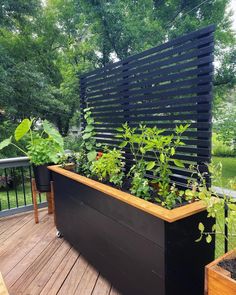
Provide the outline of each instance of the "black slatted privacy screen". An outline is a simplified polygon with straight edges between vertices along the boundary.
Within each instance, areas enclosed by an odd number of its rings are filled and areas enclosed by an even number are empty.
[[[211,156],[211,123],[213,66],[214,32],[215,27],[211,25],[135,55],[129,57],[124,60],[113,63],[85,74],[81,78],[81,108],[92,107],[92,115],[95,120],[96,134],[97,141],[110,146],[118,146],[120,140],[115,137],[117,128],[123,123],[128,122],[130,126],[137,126],[142,122],[149,126],[155,126],[166,129],[166,134],[171,134],[176,125],[183,124],[191,124],[190,128],[183,135],[185,146],[178,148],[175,158],[182,160],[185,164],[185,169],[172,166],[172,180],[184,187],[192,173],[189,168],[189,164],[197,164],[204,168],[204,163],[209,163]],[[127,148],[125,156],[128,166],[134,161]],[[81,121],[84,128],[85,121],[82,115]],[[150,160],[150,155],[147,155],[147,160]]]

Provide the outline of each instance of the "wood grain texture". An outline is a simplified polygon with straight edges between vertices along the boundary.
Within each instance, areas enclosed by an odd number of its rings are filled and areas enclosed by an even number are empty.
[[[206,266],[205,271],[205,295],[235,295],[236,293],[236,280],[232,279],[231,276],[230,272],[216,265],[221,261],[227,259],[231,259],[236,257],[236,249],[235,249],[231,251],[222,256],[215,260],[211,263]]]
[[[112,197],[137,208],[145,212],[171,223],[184,218],[205,210],[206,208],[205,204],[201,201],[199,201],[171,210],[166,209],[160,206],[156,205],[144,200],[109,186],[93,180],[80,175],[62,168],[57,165],[48,167],[50,170],[59,174],[67,177],[78,182],[86,185],[101,192],[105,193],[108,197]]]
[[[0,295],[9,295],[9,294],[4,281],[2,276],[0,272]]]
[[[89,265],[87,261],[66,242],[62,239],[58,239],[55,235],[56,231],[52,215],[47,216],[47,209],[39,210],[39,224],[35,224],[33,212],[30,212],[5,218],[0,218],[0,227],[2,231],[0,234],[0,238],[3,242],[1,245],[0,270],[3,274],[6,287],[8,292],[3,289],[3,285],[0,277],[0,295],[45,295],[68,294],[72,295],[82,289],[86,293],[76,293],[91,295],[94,289],[95,294],[107,295],[110,294],[110,284],[103,279],[94,268]],[[4,234],[9,230],[10,235]]]

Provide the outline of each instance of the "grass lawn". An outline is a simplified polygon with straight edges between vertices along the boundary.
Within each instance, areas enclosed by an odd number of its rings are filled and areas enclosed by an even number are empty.
[[[221,183],[217,183],[214,185],[221,186],[222,186],[226,188],[230,188],[228,185],[228,181],[236,177],[236,157],[232,158],[234,157],[213,157],[213,163],[217,163],[221,162],[222,164],[222,185]]]
[[[236,157],[213,157],[213,163],[217,163],[221,162],[222,164],[222,178],[221,182],[215,184],[215,185],[220,186],[222,186],[226,188],[231,188],[228,184],[228,182],[232,179],[236,177]],[[215,250],[216,258],[224,253],[224,237],[219,235],[216,235],[216,248]],[[236,241],[235,232],[236,232],[235,228],[231,228],[233,229],[229,229],[229,230],[234,238],[230,239],[229,242],[229,248],[231,249],[236,247]],[[218,217],[221,229],[224,228],[224,216],[223,211],[220,217],[219,215]]]

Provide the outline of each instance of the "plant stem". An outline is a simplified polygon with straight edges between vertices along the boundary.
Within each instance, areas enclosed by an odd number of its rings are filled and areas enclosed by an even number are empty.
[[[13,143],[11,143],[11,144],[23,153],[28,157],[28,156],[27,152],[26,152],[15,144]]]

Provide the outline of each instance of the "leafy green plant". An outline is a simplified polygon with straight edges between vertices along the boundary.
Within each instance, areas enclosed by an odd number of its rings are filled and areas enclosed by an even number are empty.
[[[85,128],[82,132],[82,138],[83,140],[80,146],[79,153],[78,151],[77,158],[77,172],[86,175],[87,177],[91,176],[91,167],[92,163],[96,160],[97,153],[96,148],[100,147],[101,145],[97,143],[96,144],[96,139],[94,138],[96,134],[94,128],[94,120],[91,116],[92,112],[91,113],[91,108],[87,108],[85,109],[84,110],[84,117],[86,121],[86,126]]]
[[[232,152],[236,153],[236,119],[235,121],[236,113],[236,105],[230,103],[228,104],[223,104],[223,106],[218,110],[214,127],[217,133],[217,139],[224,143],[224,145],[226,145],[231,148]]]
[[[43,121],[42,126],[42,130],[35,130],[34,125],[34,120],[24,119],[17,127],[14,132],[14,136],[12,136],[4,140],[0,144],[0,150],[1,150],[11,145],[15,147],[25,155],[29,157],[30,161],[37,166],[49,163],[57,164],[60,158],[60,154],[64,152],[63,146],[64,144],[63,139],[59,132],[46,120]],[[26,145],[24,149],[17,143],[24,138]]]
[[[174,134],[168,135],[162,135],[167,130],[163,129],[159,129],[155,127],[151,128],[147,128],[145,134],[146,134],[145,141],[144,150],[147,151],[152,152],[155,160],[148,162],[146,169],[148,170],[152,170],[155,177],[153,181],[154,183],[158,183],[158,197],[155,198],[157,202],[161,202],[163,206],[167,207],[169,209],[173,208],[178,200],[180,200],[180,194],[183,195],[183,192],[178,192],[173,186],[171,189],[171,182],[170,177],[172,174],[170,167],[170,162],[172,162],[178,167],[184,168],[184,164],[179,160],[174,158],[176,153],[176,149],[180,146],[182,146],[185,144],[181,140],[181,136],[187,129],[189,126],[188,124],[184,126],[182,125],[176,126]]]
[[[65,137],[64,138],[64,148],[65,150],[69,150],[72,151],[77,152],[81,149],[81,145],[83,141],[82,136],[69,135]]]
[[[150,196],[151,189],[149,185],[149,181],[147,178],[143,177],[137,172],[136,171],[133,175],[132,179],[131,186],[130,190],[132,194],[138,197],[142,198],[146,200],[151,200],[151,194]]]
[[[181,140],[182,135],[190,125],[182,125],[176,126],[174,134],[168,135],[164,135],[165,129],[158,129],[157,127],[149,128],[144,125],[140,125],[139,128],[130,128],[126,122],[121,128],[117,128],[118,133],[116,137],[124,139],[120,145],[121,148],[128,146],[134,158],[135,163],[131,168],[128,174],[132,176],[131,188],[131,192],[138,196],[145,198],[150,198],[150,189],[149,182],[145,177],[147,171],[153,171],[155,178],[152,182],[158,184],[158,196],[154,199],[169,209],[171,209],[175,206],[177,202],[181,202],[184,192],[176,189],[175,184],[171,186],[170,177],[172,173],[170,167],[170,162],[173,162],[177,166],[183,168],[184,164],[179,160],[174,158],[177,147],[185,145]],[[148,162],[143,159],[147,152],[153,153],[154,160]],[[149,191],[145,186],[149,187]]]
[[[206,176],[211,177],[212,184],[214,185],[215,182],[219,183],[221,177],[222,171],[222,166],[220,162],[216,165],[209,165],[209,173],[205,172],[201,173],[197,166],[195,172],[199,180],[196,183],[198,194],[198,198],[203,201],[206,205],[209,218],[214,218],[215,222],[211,228],[206,228],[204,224],[201,221],[198,226],[200,233],[200,237],[196,240],[197,242],[205,239],[207,243],[211,243],[213,235],[223,236],[228,242],[230,247],[232,248],[236,246],[236,236],[235,234],[236,230],[235,226],[236,222],[236,199],[231,196],[228,190],[222,190],[222,194],[218,194],[214,189],[214,187],[208,187],[206,180]],[[228,216],[226,218],[222,218],[224,213],[225,208],[228,212]],[[236,178],[235,181],[231,181],[232,188],[236,187]],[[228,229],[228,236],[225,235],[225,224]],[[224,223],[221,221],[224,220]]]
[[[122,161],[122,155],[120,151],[115,149],[111,150],[109,150],[106,152],[102,154],[102,156],[92,163],[92,167],[91,169],[92,175],[97,177],[100,181],[109,181],[109,182],[114,184],[119,187],[121,187],[123,182],[124,174],[123,170],[122,169],[124,165]]]
[[[144,158],[146,151],[144,148],[146,136],[146,126],[141,124],[140,124],[138,128],[132,128],[126,123],[121,127],[117,128],[118,133],[115,137],[124,139],[120,145],[120,148],[129,147],[134,159],[134,164],[131,168],[127,175],[129,177],[130,175],[132,179],[131,182],[131,193],[138,197],[140,197],[147,200],[150,199],[150,193],[151,189],[149,185],[149,180],[145,177],[147,164]]]
[[[214,156],[223,157],[232,157],[236,156],[236,151],[234,150],[232,145],[226,144],[221,140],[219,139],[217,134],[213,134],[212,139],[212,153]]]

